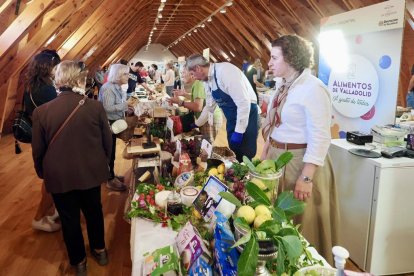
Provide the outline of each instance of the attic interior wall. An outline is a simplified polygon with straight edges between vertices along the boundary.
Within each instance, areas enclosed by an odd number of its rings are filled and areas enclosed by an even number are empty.
[[[62,1],[42,0],[22,1],[16,14],[16,1],[0,1],[0,133],[9,133],[14,111],[19,109],[23,90],[23,81],[25,69],[32,56],[39,51],[47,47],[59,50],[62,54],[63,59],[75,59],[84,60],[93,72],[97,67],[119,61],[122,58],[130,60],[147,44],[149,34],[153,27],[160,3],[156,1],[140,0],[134,1],[100,0],[82,0]],[[211,23],[205,23],[205,27],[187,37],[169,49],[176,57],[189,55],[210,47],[211,56],[219,62],[228,60],[239,67],[244,58],[260,58],[265,66],[269,58],[270,42],[281,34],[296,33],[316,43],[321,18],[381,2],[378,0],[233,0],[233,5],[227,8],[227,13],[214,15]],[[227,2],[227,0],[167,0],[156,30],[154,34],[152,43],[167,46],[187,32],[190,26],[194,26]],[[398,105],[405,105],[405,96],[410,74],[409,70],[414,61],[414,33],[413,28],[414,0],[406,0],[407,9],[400,83],[398,101]]]

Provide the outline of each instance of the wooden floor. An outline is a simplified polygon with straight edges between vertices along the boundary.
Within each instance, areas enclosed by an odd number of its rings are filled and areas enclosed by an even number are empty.
[[[34,171],[30,145],[21,144],[23,152],[17,156],[14,151],[14,138],[10,135],[6,135],[0,139],[0,264],[0,276],[6,275],[19,276],[32,276],[75,275],[68,262],[61,232],[49,233],[33,230],[31,224],[39,201],[41,182]],[[110,259],[109,264],[104,267],[97,265],[88,253],[88,276],[119,275],[131,275],[130,240],[130,226],[123,218],[123,209],[127,193],[112,192],[102,185],[102,198],[105,220],[105,237]],[[117,146],[116,173],[121,174],[131,167],[131,161],[122,159],[121,153],[124,146],[122,141],[118,140]],[[224,130],[221,130],[214,144],[222,146],[227,144]],[[351,262],[347,261],[347,269],[355,271],[362,271]],[[260,137],[258,142],[259,146],[257,156],[260,156],[263,141]],[[85,241],[87,242],[86,232],[84,232]],[[414,274],[405,274],[413,276]]]
[[[74,272],[69,264],[61,232],[49,233],[33,230],[30,226],[39,202],[41,182],[34,171],[30,145],[21,144],[23,152],[17,156],[14,151],[14,140],[11,135],[7,135],[0,139],[0,200],[1,204],[0,213],[0,275],[17,276],[23,275],[28,276],[74,275]],[[102,191],[103,210],[105,218],[105,238],[109,253],[109,264],[104,267],[98,266],[88,253],[88,275],[131,275],[131,265],[129,241],[130,237],[130,225],[123,218],[123,208],[127,193],[111,192],[103,184]],[[131,166],[131,161],[127,161],[119,157],[116,163],[116,172],[120,174]],[[119,140],[118,146],[122,149],[123,145]],[[84,237],[87,244],[86,231]]]

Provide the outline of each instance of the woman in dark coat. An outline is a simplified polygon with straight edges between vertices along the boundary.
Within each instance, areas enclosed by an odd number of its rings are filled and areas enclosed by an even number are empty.
[[[36,171],[39,177],[44,179],[46,190],[51,193],[61,220],[63,234],[71,265],[76,266],[78,275],[86,275],[86,255],[80,220],[80,212],[81,210],[86,220],[89,243],[92,256],[103,266],[108,262],[104,238],[104,224],[101,201],[101,184],[107,181],[109,174],[108,163],[112,148],[112,137],[104,109],[101,103],[84,97],[82,93],[85,87],[87,72],[82,71],[78,63],[71,61],[64,61],[56,67],[55,80],[56,86],[61,92],[57,98],[36,109],[33,114],[33,136],[32,140],[33,156]],[[80,107],[51,144],[51,139],[78,104]]]
[[[53,55],[51,50],[47,50],[50,52],[42,52],[34,56],[29,64],[26,76],[24,99],[23,97],[25,110],[29,116],[32,116],[34,109],[56,98],[57,94],[51,77],[54,66],[60,62],[60,58],[57,54]],[[34,218],[32,221],[32,226],[34,229],[49,232],[59,231],[62,226],[54,221],[57,217],[51,195],[47,193],[43,183],[42,185],[41,192],[41,199]]]

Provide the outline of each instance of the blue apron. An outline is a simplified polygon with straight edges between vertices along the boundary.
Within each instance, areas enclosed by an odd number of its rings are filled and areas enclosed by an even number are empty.
[[[230,144],[231,135],[234,133],[236,125],[237,119],[237,107],[231,97],[220,89],[218,85],[215,67],[214,70],[214,79],[216,83],[217,89],[215,90],[211,90],[211,93],[214,99],[217,104],[222,110],[225,116],[227,121],[226,128],[227,134],[227,138],[229,145],[230,149],[234,151],[239,162],[242,162],[242,157],[246,156],[251,159],[256,155],[257,148],[258,126],[258,108],[256,103],[251,103],[248,125],[244,134],[243,135],[243,139],[241,145],[234,145]]]

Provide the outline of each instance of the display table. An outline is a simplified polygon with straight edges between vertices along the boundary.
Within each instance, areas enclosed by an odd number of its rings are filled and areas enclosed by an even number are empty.
[[[392,159],[380,158],[375,159],[359,157],[348,152],[350,148],[364,148],[364,147],[352,144],[343,139],[333,139],[329,151],[332,160],[338,192],[340,216],[340,244],[349,250],[351,259],[361,268],[375,275],[400,274],[414,271],[414,221],[413,217],[414,203],[413,197],[414,193],[414,159],[404,158],[396,158]]]
[[[175,243],[175,238],[177,233],[169,228],[163,227],[159,224],[138,218],[133,218],[131,221],[131,237],[130,242],[132,266],[132,276],[142,276],[142,267],[143,255],[147,252],[151,252],[159,248]],[[331,267],[322,256],[320,256],[316,250],[310,246],[309,250],[314,258],[321,260],[326,267]]]

